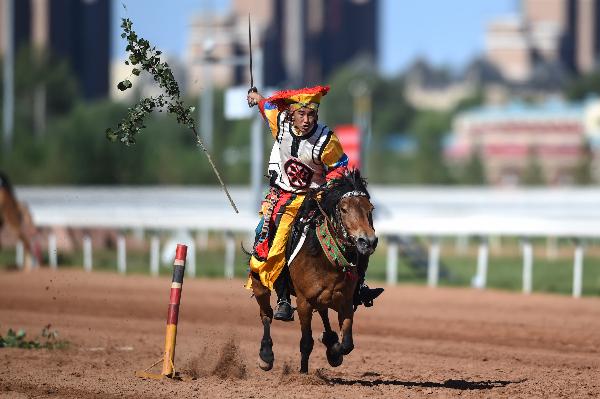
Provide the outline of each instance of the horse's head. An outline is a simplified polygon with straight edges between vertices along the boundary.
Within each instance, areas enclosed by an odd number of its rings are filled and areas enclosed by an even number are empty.
[[[355,247],[360,254],[364,255],[371,255],[377,246],[378,240],[374,230],[372,213],[374,208],[370,201],[370,197],[366,187],[366,182],[361,178],[358,170],[352,171],[344,178],[334,182],[329,190],[324,194],[323,201],[326,212],[331,216],[338,234],[345,245]]]

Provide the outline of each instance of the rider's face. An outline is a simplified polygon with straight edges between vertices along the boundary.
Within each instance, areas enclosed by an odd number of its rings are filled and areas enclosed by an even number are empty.
[[[315,109],[304,107],[297,110],[292,114],[293,124],[297,132],[298,132],[302,135],[309,133],[313,128],[317,120],[317,113]]]

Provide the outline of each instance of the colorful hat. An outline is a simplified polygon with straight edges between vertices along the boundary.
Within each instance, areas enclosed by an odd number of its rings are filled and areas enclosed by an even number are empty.
[[[311,108],[317,111],[322,97],[327,94],[329,90],[329,86],[315,86],[315,87],[293,90],[279,91],[275,93],[265,101],[276,106],[281,110],[288,109],[295,110],[304,107]]]

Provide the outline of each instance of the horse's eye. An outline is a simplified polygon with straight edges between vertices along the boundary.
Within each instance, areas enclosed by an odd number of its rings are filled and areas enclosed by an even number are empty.
[[[343,208],[340,208],[341,213],[345,213],[343,214],[347,213],[347,209],[346,209],[342,207]]]

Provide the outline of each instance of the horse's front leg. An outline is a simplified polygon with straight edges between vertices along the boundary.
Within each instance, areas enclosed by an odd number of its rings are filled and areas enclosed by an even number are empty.
[[[333,367],[337,367],[343,363],[343,357],[342,348],[339,342],[338,334],[332,330],[329,319],[328,314],[328,308],[323,310],[319,310],[319,313],[322,319],[325,330],[323,333],[321,341],[327,348],[326,354],[329,364]]]
[[[311,326],[313,308],[306,300],[306,299],[298,295],[297,300],[297,309],[300,321],[302,334],[300,342],[301,362],[300,373],[308,373],[308,366],[309,358],[313,348],[314,343]]]
[[[349,354],[354,348],[352,332],[353,318],[354,313],[351,301],[348,301],[348,304],[343,306],[338,313],[338,318],[342,339],[341,347],[343,355]]]
[[[273,316],[273,310],[270,304],[270,290],[262,285],[261,281],[252,274],[252,289],[260,309],[260,318],[263,325],[263,335],[259,352],[258,366],[264,371],[268,371],[272,369],[274,361],[274,354],[272,350],[273,342],[270,333],[270,327]]]

